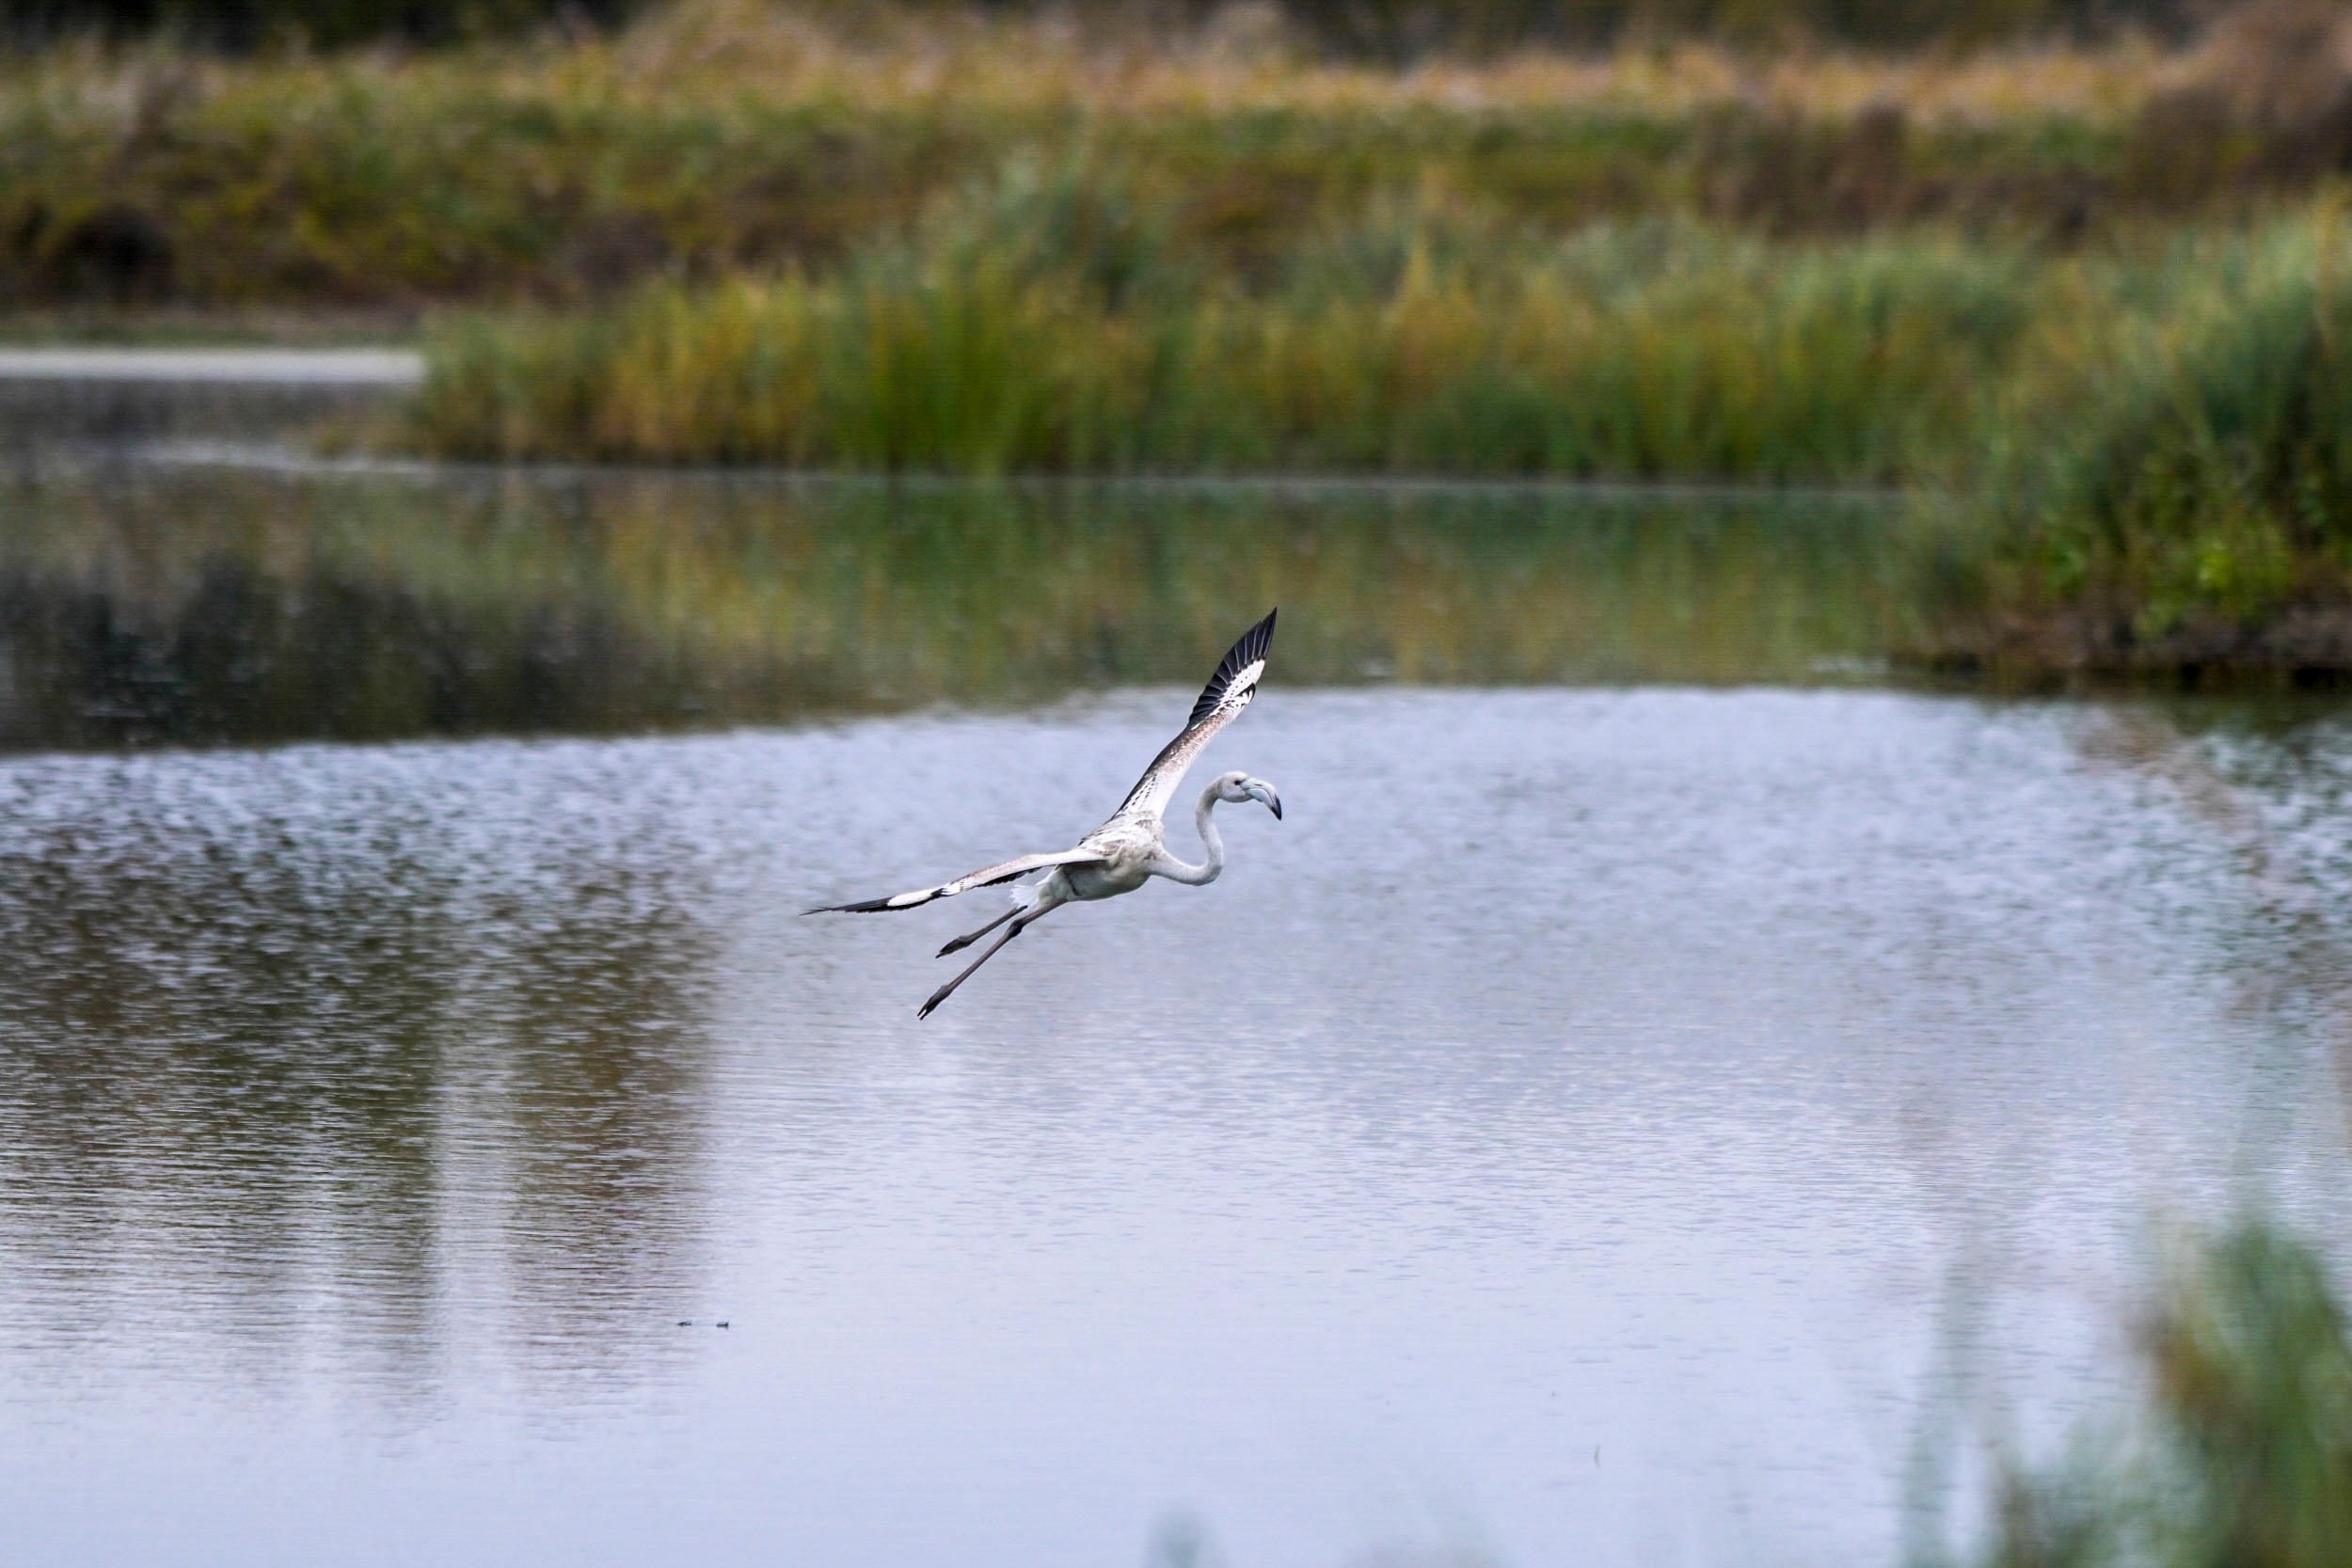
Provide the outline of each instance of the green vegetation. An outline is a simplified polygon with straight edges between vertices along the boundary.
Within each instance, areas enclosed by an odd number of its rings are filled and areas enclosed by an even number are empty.
[[[225,59],[156,46],[65,46],[0,60],[0,298],[40,307],[109,300],[183,306],[369,306],[395,320],[447,303],[590,303],[645,280],[821,269],[1020,166],[1066,171],[1165,215],[1168,242],[1246,280],[1301,229],[1344,228],[1433,190],[1558,238],[1596,220],[1667,216],[1826,235],[1938,219],[2037,238],[2081,236],[2153,214],[2215,214],[2312,187],[2352,156],[2352,123],[2306,29],[2246,30],[2178,55],[2137,46],[1911,58],[1736,55],[1700,46],[1431,63],[1402,71],[1329,60],[1229,26],[1173,36],[891,9],[822,14],[739,0],[681,0],[614,34],[548,34],[425,54],[355,52]]]
[[[1997,610],[1989,657],[2030,667],[2059,663],[2165,669],[2337,668],[2352,662],[2343,606],[2352,603],[2352,301],[2342,281],[2352,242],[2330,209],[2305,222],[2280,226],[2241,244],[2182,245],[2171,265],[2200,280],[2102,340],[2097,355],[2076,353],[2041,368],[2042,384],[2022,388],[1988,425],[1991,479],[1969,501],[1991,515],[1990,602]]]
[[[961,471],[1305,469],[1878,482],[1906,473],[1918,443],[1969,418],[1979,386],[1999,372],[2027,323],[2036,263],[2015,250],[1976,250],[1941,235],[1797,246],[1688,224],[1596,228],[1565,244],[1523,233],[1493,214],[1414,212],[1303,237],[1248,289],[1164,241],[1166,216],[1074,182],[1023,179],[950,207],[911,239],[862,248],[826,275],[696,288],[662,284],[598,315],[459,318],[431,339],[431,374],[409,431],[424,450],[470,456],[742,461]]]
[[[2341,1297],[2316,1252],[2265,1225],[2245,1224],[2196,1243],[2174,1269],[2142,1333],[2150,1386],[2142,1422],[2114,1448],[2054,1477],[2019,1477],[2010,1485],[1987,1568],[2336,1568],[2352,1540],[2352,1349]]]

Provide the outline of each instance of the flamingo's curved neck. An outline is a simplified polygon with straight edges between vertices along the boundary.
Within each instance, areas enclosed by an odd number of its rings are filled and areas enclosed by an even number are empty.
[[[1204,885],[1216,879],[1226,866],[1225,847],[1213,820],[1213,809],[1218,801],[1216,784],[1212,784],[1201,793],[1196,810],[1196,826],[1206,850],[1206,861],[1199,865],[1191,865],[1168,855],[1167,868],[1161,873],[1172,880],[1190,885]]]

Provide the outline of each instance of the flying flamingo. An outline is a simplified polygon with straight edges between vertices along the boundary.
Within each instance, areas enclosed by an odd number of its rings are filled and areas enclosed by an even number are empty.
[[[938,885],[884,897],[810,910],[815,912],[866,912],[914,909],[976,888],[1002,883],[1050,866],[1050,875],[1016,891],[1013,909],[942,947],[939,957],[958,952],[1003,925],[1009,927],[972,962],[931,995],[917,1011],[926,1018],[1015,936],[1064,903],[1094,901],[1135,891],[1154,876],[1195,887],[1215,881],[1226,866],[1225,847],[1211,816],[1216,803],[1257,800],[1281,819],[1282,807],[1273,784],[1236,770],[1219,775],[1200,794],[1194,816],[1206,853],[1203,863],[1188,864],[1167,848],[1163,815],[1189,768],[1212,738],[1250,704],[1266,666],[1277,612],[1271,611],[1229,649],[1195,705],[1184,729],[1161,751],[1112,816],[1070,849],[1020,856]]]

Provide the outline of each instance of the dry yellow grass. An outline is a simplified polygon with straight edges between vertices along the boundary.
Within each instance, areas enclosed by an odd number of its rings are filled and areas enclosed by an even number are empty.
[[[2326,182],[2352,157],[2352,123],[2331,110],[2352,77],[2343,29],[2239,26],[2184,53],[2137,42],[1891,57],[1800,48],[1753,55],[1692,42],[1586,55],[1537,51],[1394,68],[1320,57],[1237,22],[1176,36],[957,10],[817,9],[749,0],[683,0],[614,35],[562,33],[422,55],[389,49],[232,60],[159,48],[84,46],[0,61],[0,295],[50,308],[105,300],[254,309],[293,303],[413,309],[444,301],[596,298],[646,277],[820,265],[1023,162],[1144,194],[1175,213],[1180,234],[1245,274],[1295,232],[1428,191],[1457,194],[1558,234],[1599,219],[1670,214],[1786,231],[1836,231],[1940,219],[2074,236],[2136,217],[2228,210]]]
[[[828,16],[755,0],[684,0],[612,40],[559,50],[574,84],[662,95],[725,83],[771,102],[821,98],[851,87],[866,103],[914,106],[941,101],[1119,117],[1176,113],[1586,110],[1680,118],[1721,105],[1838,118],[1893,103],[1922,118],[1985,121],[2031,115],[2121,118],[2201,70],[2201,58],[2134,40],[2092,49],[2047,45],[1897,57],[1815,49],[1747,55],[1694,41],[1583,55],[1532,50],[1484,62],[1437,59],[1403,69],[1315,59],[1288,45],[1278,28],[1228,25],[1177,37],[1081,27],[1066,20],[880,12],[849,28]]]
[[[547,32],[532,40],[421,55],[392,47],[238,60],[158,48],[80,45],[0,61],[0,95],[131,130],[192,102],[226,93],[302,87],[504,94],[519,100],[659,106],[739,101],[772,104],[850,103],[871,110],[969,109],[1120,118],[1177,114],[1576,111],[1679,118],[1721,107],[1838,119],[1890,103],[1923,120],[1986,123],[2026,116],[2120,120],[2159,94],[2209,74],[2215,50],[2170,51],[2136,38],[2096,47],[2010,45],[1966,52],[1880,56],[1821,47],[1747,53],[1692,40],[1581,55],[1531,49],[1490,60],[1433,59],[1404,68],[1318,58],[1289,44],[1278,29],[1228,24],[1175,35],[1078,25],[1066,18],[878,9],[858,17],[765,0],[681,0],[611,36]]]

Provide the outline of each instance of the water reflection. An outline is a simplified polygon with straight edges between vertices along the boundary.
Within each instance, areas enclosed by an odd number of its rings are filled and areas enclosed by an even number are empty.
[[[497,769],[420,793],[426,759],[400,758],[355,773],[321,752],[180,759],[50,759],[0,774],[0,943],[12,957],[0,985],[0,1254],[20,1306],[13,1331],[57,1349],[86,1334],[119,1337],[132,1319],[173,1340],[198,1330],[253,1361],[262,1381],[297,1375],[300,1347],[325,1325],[386,1390],[429,1391],[444,1371],[443,1301],[499,1275],[523,1342],[556,1335],[568,1373],[596,1372],[600,1344],[631,1377],[638,1355],[590,1330],[667,1310],[695,1271],[702,1101],[698,967],[708,940],[679,901],[695,865],[655,804],[521,821],[528,803],[500,799]],[[506,850],[494,865],[478,858],[485,834]]]
[[[1305,684],[1820,680],[1863,671],[1914,623],[1913,542],[1886,509],[1854,501],[1616,500],[1525,492],[934,486],[660,474],[521,476],[289,472],[123,461],[24,467],[0,497],[0,744],[23,747],[618,729],[891,709],[942,701],[1003,705],[1113,684],[1193,681],[1257,607],[1285,604],[1284,673]]]
[[[2184,810],[2233,860],[2244,894],[2226,941],[2231,958],[2224,973],[2240,1016],[2265,1025],[2275,1042],[2271,1077],[2300,1081],[2310,1052],[2323,1051],[2334,1061],[2335,1093],[2321,1101],[2352,1126],[2352,906],[2343,895],[2352,884],[2352,748],[2342,705],[2282,702],[2111,705],[2083,727],[2082,754],[2095,766],[2123,770],[2145,782],[2152,796]],[[2275,1118],[2296,1101],[2272,1095],[2249,1109],[2259,1117]]]

